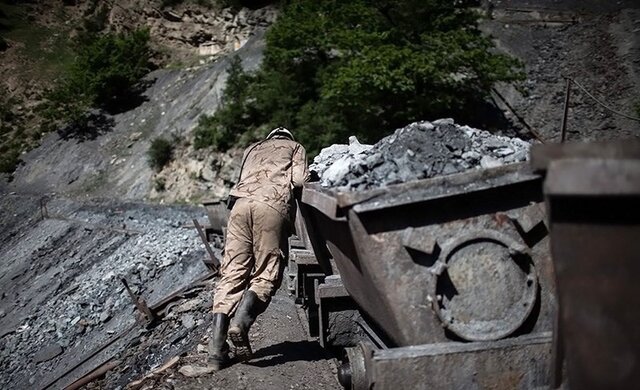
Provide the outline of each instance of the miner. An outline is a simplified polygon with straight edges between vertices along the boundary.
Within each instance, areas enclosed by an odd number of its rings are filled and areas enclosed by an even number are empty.
[[[209,344],[209,363],[216,369],[222,368],[229,363],[227,335],[235,347],[235,355],[238,361],[245,361],[251,358],[252,352],[248,336],[249,329],[259,315],[264,312],[281,283],[286,259],[288,254],[288,238],[295,213],[295,200],[308,176],[305,148],[296,141],[289,130],[280,127],[273,130],[265,139],[250,146],[244,151],[239,180],[230,193],[230,213],[227,228],[224,256],[220,270],[221,276],[215,290],[213,309],[213,328]]]

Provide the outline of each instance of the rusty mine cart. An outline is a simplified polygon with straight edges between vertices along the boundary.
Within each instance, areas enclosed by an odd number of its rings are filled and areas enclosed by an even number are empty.
[[[346,352],[338,377],[346,389],[430,388],[443,389],[627,388],[640,382],[640,332],[636,326],[640,316],[640,287],[631,281],[640,274],[637,254],[640,250],[640,143],[621,142],[605,144],[562,144],[534,147],[531,162],[438,177],[359,192],[338,192],[312,183],[305,186],[296,224],[297,236],[292,241],[289,271],[290,288],[307,310],[310,331],[326,348],[342,329],[331,323],[344,308],[356,308],[362,317],[354,321],[363,335]],[[617,262],[618,273],[596,273],[603,261]],[[628,354],[623,370],[614,354],[616,348]],[[590,322],[581,317],[591,307],[602,308]],[[608,373],[593,364],[601,362],[611,356]],[[589,360],[589,347],[603,356]],[[616,338],[610,334],[614,328],[625,332]],[[587,281],[603,288],[591,288],[579,283]],[[580,336],[580,327],[591,329],[591,333]],[[558,298],[571,304],[559,309]],[[602,257],[606,252],[614,255],[611,260]],[[556,276],[553,267],[563,266]]]
[[[640,207],[640,142],[619,142],[606,144],[563,144],[534,146],[531,162],[471,171],[358,192],[338,192],[312,183],[305,185],[296,220],[296,236],[292,237],[288,273],[289,289],[306,311],[310,332],[325,348],[346,347],[337,377],[346,389],[451,389],[624,388],[640,382],[640,301],[640,286],[633,282],[640,274]],[[605,261],[617,272],[597,272]],[[622,364],[618,352],[626,352]],[[595,307],[601,311],[589,313]]]

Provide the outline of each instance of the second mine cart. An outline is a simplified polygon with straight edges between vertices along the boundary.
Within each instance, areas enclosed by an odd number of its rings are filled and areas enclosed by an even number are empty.
[[[482,169],[358,192],[340,192],[311,184],[305,187],[300,208],[302,218],[297,227],[304,245],[314,256],[325,278],[317,278],[313,301],[321,301],[324,291],[346,290],[362,315],[369,340],[347,350],[348,361],[340,370],[341,381],[346,388],[479,388],[506,389],[548,387],[553,323],[556,305],[541,182],[541,177],[531,172],[526,164],[513,164],[491,169]]]

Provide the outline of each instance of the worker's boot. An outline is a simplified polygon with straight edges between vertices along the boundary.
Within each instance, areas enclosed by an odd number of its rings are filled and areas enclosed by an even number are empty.
[[[211,367],[215,368],[216,371],[226,367],[229,363],[229,347],[226,341],[229,324],[229,319],[227,315],[222,313],[214,313],[212,324],[213,329],[210,335],[208,350],[208,362]]]
[[[235,357],[240,361],[246,361],[250,359],[252,355],[252,351],[250,346],[248,333],[251,326],[255,321],[258,315],[265,311],[269,302],[262,302],[253,291],[247,290],[231,322],[228,333],[229,338],[235,347]]]

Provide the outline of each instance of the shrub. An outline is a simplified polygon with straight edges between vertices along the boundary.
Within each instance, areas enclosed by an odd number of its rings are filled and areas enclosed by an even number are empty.
[[[4,88],[0,86],[0,173],[12,173],[20,162],[21,151],[25,150],[25,145],[22,139],[24,129],[22,126],[20,118],[15,116],[14,109],[17,101],[9,96],[8,91]]]
[[[64,70],[62,78],[48,95],[49,102],[45,107],[44,114],[55,126],[65,123],[77,123],[86,120],[86,112],[91,107],[98,107],[113,111],[117,110],[131,101],[139,92],[136,87],[143,76],[151,70],[150,60],[149,35],[148,30],[136,30],[130,33],[97,35],[89,34],[80,40],[76,49],[76,57],[72,64]]]
[[[162,177],[157,177],[154,182],[154,187],[157,192],[162,192],[166,190],[166,178]]]
[[[238,0],[162,0],[161,5],[163,7],[168,7],[175,6],[179,4],[189,2],[197,4],[201,6],[210,7],[217,5],[222,7],[226,7],[239,5],[240,1]]]
[[[170,141],[163,138],[155,138],[152,142],[150,147],[148,151],[148,161],[151,167],[157,171],[159,171],[171,161],[173,157],[174,146]]]
[[[0,173],[6,173],[10,174],[13,173],[20,162],[20,152],[19,148],[13,146],[7,145],[2,145],[0,148]]]

